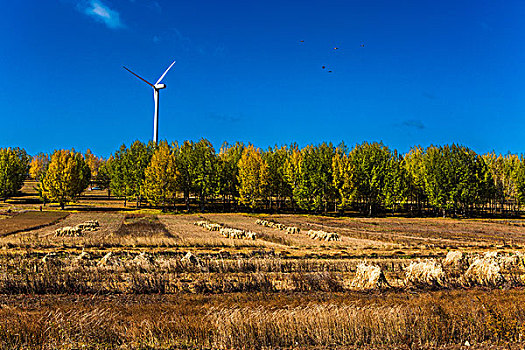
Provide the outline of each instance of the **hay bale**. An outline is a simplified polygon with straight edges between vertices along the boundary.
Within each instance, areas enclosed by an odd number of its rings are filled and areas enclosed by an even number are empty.
[[[109,253],[105,254],[97,264],[97,266],[104,266],[108,264],[109,262],[109,260],[112,256],[112,252],[107,252]]]
[[[255,223],[262,226],[267,227],[272,227],[270,226],[274,224],[266,220],[261,219],[257,219]]]
[[[201,263],[199,258],[190,252],[187,252],[181,260],[181,262],[194,265],[201,266]]]
[[[90,257],[90,255],[86,252],[83,250],[75,259],[75,261],[79,261],[85,259],[89,259]]]
[[[146,252],[142,252],[136,256],[135,257],[132,261],[132,265],[133,263],[134,265],[142,268],[146,268],[151,267],[151,266],[154,262],[154,258],[149,254],[146,253]]]
[[[442,265],[443,267],[450,268],[456,270],[463,270],[467,269],[469,265],[468,260],[468,256],[462,252],[460,251],[449,251],[444,259],[443,258]]]
[[[296,227],[291,226],[286,228],[286,232],[289,234],[298,234],[300,231],[300,229]]]
[[[352,287],[362,289],[378,289],[390,286],[384,274],[379,266],[372,265],[368,265],[365,263],[360,263],[357,267],[356,275],[352,283]]]
[[[307,234],[310,238],[318,240],[333,241],[339,241],[340,239],[339,235],[337,233],[331,232],[329,233],[321,230],[317,231],[313,230],[308,230]]]
[[[496,251],[488,251],[490,252],[485,252],[483,256],[483,258],[488,259],[496,259],[498,256],[498,252]]]
[[[89,220],[84,223],[91,225],[92,225],[96,227],[99,227],[100,225],[98,221],[99,220]]]
[[[211,231],[218,231],[220,230],[222,226],[219,224],[208,224],[206,228]]]
[[[227,238],[236,239],[242,239],[247,238],[246,233],[244,230],[236,229],[232,228],[222,227],[219,232],[225,237]]]
[[[330,232],[329,234],[328,232],[325,238],[326,241],[339,241],[341,240],[339,234],[334,232]]]
[[[60,228],[56,230],[55,231],[55,236],[58,237],[72,237],[81,236],[82,232],[82,229],[77,225],[78,226],[70,227],[68,226]]]
[[[485,254],[485,256],[481,258],[475,258],[471,265],[469,267],[464,276],[464,283],[468,285],[480,285],[493,287],[502,285],[505,281],[505,280],[501,272],[501,268],[497,260],[497,254]]]
[[[44,263],[48,262],[50,259],[56,256],[56,253],[51,252],[49,253],[48,253],[43,257],[41,261]]]
[[[89,220],[85,222],[77,225],[76,227],[78,228],[82,231],[95,231],[100,226],[97,220]]]
[[[497,257],[498,263],[499,264],[501,268],[508,270],[514,270],[518,269],[523,268],[525,267],[525,264],[522,253],[518,252],[514,252],[509,255],[501,256]]]
[[[430,288],[443,287],[445,284],[445,275],[443,270],[441,266],[434,260],[425,260],[427,261],[413,262],[405,269],[405,283],[408,285],[412,285],[418,287],[432,287]]]

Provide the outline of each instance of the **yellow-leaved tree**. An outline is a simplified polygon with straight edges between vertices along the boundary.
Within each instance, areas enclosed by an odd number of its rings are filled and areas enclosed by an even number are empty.
[[[84,156],[86,163],[89,167],[91,172],[91,178],[94,182],[95,181],[99,180],[99,168],[104,164],[104,160],[101,158],[94,155],[90,149],[87,149],[87,150]]]
[[[40,184],[42,199],[60,203],[60,208],[64,209],[65,204],[75,199],[86,189],[89,184],[91,175],[90,170],[81,153],[76,152],[73,150],[56,150],[51,157],[48,169]]]
[[[38,181],[39,181],[44,177],[48,167],[49,163],[49,156],[44,153],[40,153],[34,156],[33,155],[30,165],[29,173],[32,178]]]
[[[258,202],[265,199],[267,195],[269,176],[267,163],[263,158],[259,149],[255,149],[252,144],[244,149],[244,150],[238,164],[239,196],[240,202],[252,208],[257,207]]]
[[[175,153],[173,149],[169,146],[167,142],[163,141],[158,145],[153,154],[150,162],[148,166],[145,170],[145,177],[142,188],[143,196],[152,204],[157,206],[160,205],[164,207],[173,202],[176,196],[177,185],[180,175],[177,168]]]

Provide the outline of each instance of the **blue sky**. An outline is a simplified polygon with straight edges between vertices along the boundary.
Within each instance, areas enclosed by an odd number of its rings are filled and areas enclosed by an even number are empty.
[[[1,42],[0,51],[0,147],[21,146],[31,154],[61,148],[90,149],[105,158],[124,143],[129,145],[133,140],[149,141],[152,137],[153,99],[151,88],[124,70],[123,64],[154,83],[173,60],[178,61],[164,79],[167,88],[161,91],[159,137],[168,141],[207,138],[218,148],[223,141],[251,142],[260,147],[298,142],[300,146],[327,141],[351,145],[365,141],[380,141],[405,153],[412,146],[458,142],[482,153],[487,151],[525,153],[525,45],[525,1],[424,1],[308,1],[216,1],[86,0],[14,1],[0,0],[4,9],[0,23]]]

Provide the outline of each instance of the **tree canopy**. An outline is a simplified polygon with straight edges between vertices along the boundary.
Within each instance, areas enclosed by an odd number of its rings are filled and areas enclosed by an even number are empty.
[[[79,196],[90,179],[126,202],[132,200],[139,206],[145,203],[164,208],[176,205],[179,194],[188,210],[196,203],[201,211],[211,205],[216,210],[219,204],[223,210],[298,210],[306,212],[359,211],[365,215],[402,211],[415,215],[428,214],[448,216],[471,216],[477,213],[516,213],[525,203],[525,156],[513,154],[500,155],[493,152],[481,155],[462,145],[416,146],[403,155],[381,143],[360,143],[351,148],[342,143],[335,148],[330,142],[300,148],[297,144],[270,147],[263,151],[251,145],[246,146],[242,143],[223,144],[218,153],[207,139],[202,139],[197,142],[185,141],[181,144],[162,142],[158,144],[135,141],[128,147],[124,144],[107,159],[96,156],[89,150],[83,155],[72,150],[55,151],[51,157],[45,154],[38,154],[30,159],[24,150],[16,148],[0,149],[0,194],[4,199],[17,193],[28,174],[39,182],[39,190],[43,199],[58,202],[61,206]]]
[[[83,192],[89,184],[91,177],[90,169],[88,165],[85,161],[83,155],[73,150],[56,150],[52,155],[47,172],[41,181],[42,196],[45,199],[59,203],[62,209],[64,209],[65,204],[73,200]]]

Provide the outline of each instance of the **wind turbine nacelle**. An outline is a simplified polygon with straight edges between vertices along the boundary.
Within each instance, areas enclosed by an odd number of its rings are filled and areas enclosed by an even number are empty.
[[[164,84],[155,84],[154,86],[157,90],[166,88],[166,85]]]

